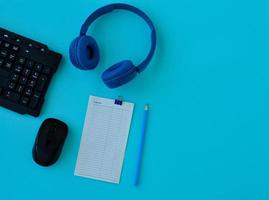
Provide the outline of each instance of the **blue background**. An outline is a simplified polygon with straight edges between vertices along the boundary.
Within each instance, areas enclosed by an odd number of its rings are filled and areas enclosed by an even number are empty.
[[[100,78],[102,71],[117,61],[129,58],[138,63],[144,58],[150,46],[149,31],[143,21],[132,14],[125,12],[116,12],[106,16],[95,23],[89,32],[96,37],[101,50],[101,62],[96,70],[86,72],[75,69],[68,60],[68,50],[71,40],[77,36],[81,25],[89,14],[97,8],[113,1],[82,0],[70,1],[1,0],[0,26],[47,44],[50,48],[63,54],[64,59],[49,89],[43,109],[40,117],[23,116],[1,108],[0,115],[1,138],[0,143],[0,199],[64,199],[204,199],[208,200],[223,199],[269,199],[269,128],[268,124],[269,114],[269,67],[269,38],[269,4],[268,0],[181,0],[177,1],[165,0],[123,1],[134,5],[144,10],[153,20],[158,31],[158,40],[157,51],[153,60],[147,70],[130,83],[120,88],[112,90],[105,87]],[[120,185],[112,184],[73,176],[89,94],[113,98],[121,94],[128,101],[136,103],[124,164]],[[64,121],[69,125],[70,131],[61,156],[58,162],[50,168],[39,167],[32,161],[31,150],[38,129],[42,121],[48,117],[55,117]],[[148,101],[151,106],[140,187],[133,186],[136,156],[140,131],[143,106]]]

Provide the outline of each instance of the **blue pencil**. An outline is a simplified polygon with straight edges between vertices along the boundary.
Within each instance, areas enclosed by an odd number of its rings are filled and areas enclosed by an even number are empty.
[[[148,119],[149,106],[146,104],[144,108],[144,115],[142,127],[141,134],[140,142],[138,152],[138,154],[136,166],[136,170],[134,184],[136,187],[139,183],[140,171],[141,171],[142,159],[143,150],[145,139],[146,127]]]

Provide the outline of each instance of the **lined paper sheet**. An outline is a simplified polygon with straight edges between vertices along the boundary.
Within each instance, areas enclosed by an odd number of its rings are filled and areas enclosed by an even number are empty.
[[[114,104],[114,100],[94,96],[90,96],[80,145],[75,171],[75,175],[100,180],[115,183],[119,183],[120,179],[123,161],[131,122],[134,105],[133,103],[123,102],[122,106]]]

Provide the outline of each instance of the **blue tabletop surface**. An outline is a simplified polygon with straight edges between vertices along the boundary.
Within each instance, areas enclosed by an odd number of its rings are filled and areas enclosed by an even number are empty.
[[[138,63],[144,58],[150,46],[149,31],[143,21],[134,15],[126,12],[116,12],[99,19],[88,32],[95,36],[101,49],[101,62],[96,70],[87,72],[78,70],[72,66],[68,58],[68,50],[71,40],[77,36],[81,25],[89,14],[97,8],[113,1],[106,0],[102,1],[84,0],[67,1],[1,0],[0,26],[47,44],[50,48],[63,54],[63,60],[49,88],[41,115],[37,118],[26,115],[22,115],[0,108],[0,125],[1,129],[0,152],[0,200],[26,199],[30,200],[65,199],[129,199],[180,199],[184,200],[201,199],[209,200],[224,199],[269,199],[269,84],[269,22],[269,0],[255,0],[193,0],[165,1],[161,0],[125,1],[142,9],[153,19],[158,35],[157,51],[150,65],[142,74],[129,84],[114,90],[108,89],[102,82],[100,77],[103,70],[118,61],[129,58]],[[111,98],[121,95],[127,100],[136,104],[128,141],[120,184],[112,184],[74,176],[74,171],[89,94]],[[32,161],[31,149],[38,129],[42,121],[49,117],[58,118],[66,122],[70,129],[69,134],[59,161],[49,168],[40,167]],[[145,147],[140,187],[133,187],[135,164],[143,113],[143,105],[148,102],[151,107]]]

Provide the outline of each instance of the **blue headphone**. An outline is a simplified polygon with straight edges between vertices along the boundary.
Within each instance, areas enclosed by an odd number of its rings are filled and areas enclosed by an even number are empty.
[[[87,31],[89,27],[97,18],[114,10],[119,9],[123,10],[127,10],[136,14],[145,20],[151,30],[151,48],[146,58],[139,65],[135,66],[131,60],[125,60],[117,63],[112,66],[104,71],[102,75],[102,79],[105,84],[110,88],[115,88],[120,86],[134,79],[136,75],[144,70],[150,62],[153,56],[154,52],[156,48],[156,32],[153,24],[149,17],[142,11],[135,7],[127,4],[115,3],[117,4],[110,4],[106,6],[99,8],[88,17],[85,22],[82,26],[80,32],[80,36],[74,39],[71,44],[69,49],[70,59],[73,65],[78,68],[82,70],[87,70],[94,69],[98,64],[100,58],[98,45],[93,37],[86,35]]]

